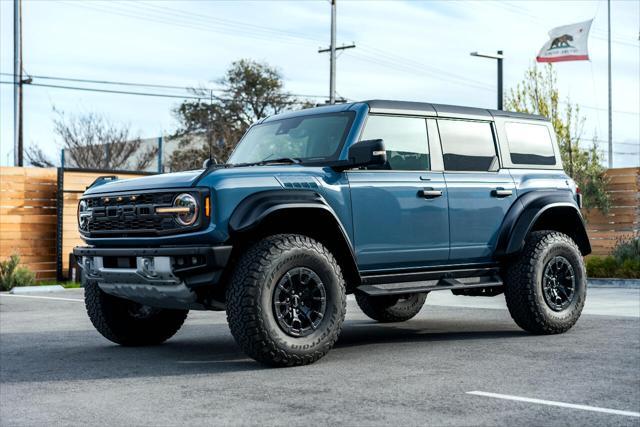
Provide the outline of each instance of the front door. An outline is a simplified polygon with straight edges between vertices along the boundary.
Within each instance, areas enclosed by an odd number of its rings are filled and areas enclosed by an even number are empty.
[[[449,227],[447,189],[442,172],[431,171],[431,163],[425,118],[369,115],[361,140],[383,139],[387,152],[387,164],[377,169],[357,170],[347,172],[351,192],[355,249],[358,267],[364,271],[414,268],[446,263],[449,250]]]

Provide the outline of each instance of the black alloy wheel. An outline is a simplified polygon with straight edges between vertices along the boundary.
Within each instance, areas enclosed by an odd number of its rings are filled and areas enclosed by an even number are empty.
[[[318,275],[311,269],[304,267],[298,267],[290,270],[283,276],[274,289],[273,302],[274,314],[281,329],[290,336],[297,337],[303,337],[309,335],[318,328],[325,314],[326,308],[326,292],[324,284]]]

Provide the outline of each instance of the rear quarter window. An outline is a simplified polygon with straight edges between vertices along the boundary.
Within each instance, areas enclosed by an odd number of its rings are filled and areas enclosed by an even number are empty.
[[[552,140],[547,126],[527,123],[505,122],[505,128],[510,154],[512,164],[533,165],[556,165],[556,160]]]

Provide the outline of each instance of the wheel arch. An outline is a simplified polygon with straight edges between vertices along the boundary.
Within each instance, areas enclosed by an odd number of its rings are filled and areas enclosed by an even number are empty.
[[[289,233],[304,234],[320,242],[331,251],[341,267],[349,292],[359,286],[361,281],[355,258],[352,243],[344,227],[335,212],[322,196],[318,192],[307,190],[267,190],[248,196],[236,208],[229,219],[229,232],[231,239],[234,243],[234,250],[242,251],[246,245],[270,234]]]
[[[546,191],[534,191],[525,194],[516,201],[506,215],[501,228],[495,253],[496,258],[514,255],[518,253],[523,249],[526,237],[533,231],[544,230],[552,230],[561,232],[571,237],[576,243],[582,255],[588,255],[591,251],[591,247],[587,233],[584,220],[577,205],[570,192]]]

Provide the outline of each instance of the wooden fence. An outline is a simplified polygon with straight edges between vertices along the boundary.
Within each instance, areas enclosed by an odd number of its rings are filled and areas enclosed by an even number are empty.
[[[56,169],[25,168],[15,167],[0,167],[0,259],[4,259],[14,254],[19,255],[23,264],[36,273],[37,280],[52,280],[56,278],[56,262],[55,255],[56,251],[57,193],[57,178]]]
[[[612,203],[609,213],[605,215],[598,210],[593,209],[584,211],[588,231],[594,255],[609,255],[619,239],[640,232],[640,168],[618,168],[608,170],[606,174],[609,181],[607,187]]]
[[[120,179],[139,177],[147,174],[114,172],[116,173],[86,171],[70,170],[60,170],[58,178],[60,190],[58,194],[58,205],[63,207],[58,213],[58,230],[61,237],[58,241],[57,259],[58,275],[64,278],[71,278],[72,274],[69,269],[69,258],[74,247],[80,245],[84,244],[80,237],[78,230],[77,215],[77,208],[80,197],[87,187],[96,180],[99,176],[112,175],[116,176]]]
[[[0,167],[0,259],[4,259],[14,253],[20,255],[23,263],[35,272],[38,280],[48,280],[69,278],[69,257],[74,246],[82,244],[77,228],[76,214],[79,197],[98,176],[115,175],[122,179],[136,177],[142,174],[98,171],[65,170],[52,168],[34,168]],[[608,170],[608,191],[612,200],[612,208],[606,216],[597,210],[584,211],[594,255],[608,255],[619,239],[640,232],[640,168],[621,168]]]

